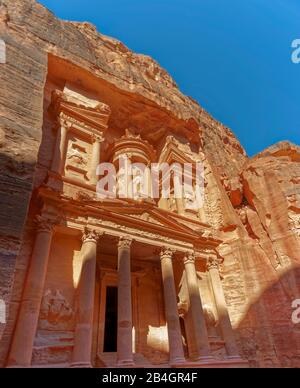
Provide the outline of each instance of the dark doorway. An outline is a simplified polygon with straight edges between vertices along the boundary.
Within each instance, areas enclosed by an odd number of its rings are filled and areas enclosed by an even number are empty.
[[[117,322],[118,300],[118,287],[107,287],[106,292],[106,306],[105,323],[104,346],[104,352],[117,352]]]

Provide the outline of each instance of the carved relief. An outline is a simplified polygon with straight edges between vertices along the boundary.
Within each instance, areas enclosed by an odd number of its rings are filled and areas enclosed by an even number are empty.
[[[188,311],[188,307],[189,307],[187,302],[179,302],[178,305],[178,313],[181,318],[184,318]]]
[[[83,167],[83,168],[87,166],[87,153],[86,148],[83,147],[79,145],[74,142],[74,143],[71,144],[67,155],[67,159],[76,166]]]
[[[60,330],[65,330],[71,326],[72,326],[74,315],[73,309],[70,304],[67,300],[62,294],[60,290],[52,290],[48,289],[45,293],[42,302],[40,313],[40,324],[41,328],[47,328],[51,327]]]
[[[82,180],[87,180],[88,166],[89,155],[91,154],[91,145],[84,141],[75,137],[76,136],[72,135],[69,144],[67,152],[65,169],[66,171],[66,176],[73,177]]]
[[[290,212],[289,215],[289,225],[290,229],[294,232],[300,237],[300,217],[299,213]]]
[[[204,305],[203,308],[203,310],[207,327],[210,328],[215,328],[217,325],[218,324],[215,316],[213,311],[211,307],[207,305]]]

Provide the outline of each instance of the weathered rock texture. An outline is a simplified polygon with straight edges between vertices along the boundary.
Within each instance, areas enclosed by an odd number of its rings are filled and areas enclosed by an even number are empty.
[[[101,91],[101,100],[112,107],[115,99],[122,108],[111,112],[110,126],[117,130],[132,127],[142,127],[149,140],[158,139],[164,134],[182,132],[191,143],[199,132],[206,170],[206,187],[205,220],[221,233],[224,242],[220,248],[220,253],[225,259],[223,267],[223,283],[232,323],[236,332],[241,353],[251,366],[300,366],[300,328],[292,323],[292,301],[300,297],[300,148],[287,142],[275,145],[252,159],[248,157],[233,133],[208,115],[197,103],[181,94],[172,78],[151,58],[133,53],[120,42],[99,34],[91,24],[60,21],[50,12],[33,0],[0,0],[0,36],[7,44],[7,63],[0,66],[0,115],[1,200],[0,205],[0,297],[7,302],[7,325],[0,324],[0,365],[5,365],[15,324],[32,245],[32,220],[26,215],[35,213],[34,208],[39,206],[38,201],[30,201],[36,190],[44,181],[51,161],[51,150],[55,138],[49,131],[46,140],[42,129],[50,119],[48,108],[53,88],[63,88],[66,81],[84,80],[83,88],[98,87]],[[67,321],[73,319],[67,305],[65,313]]]

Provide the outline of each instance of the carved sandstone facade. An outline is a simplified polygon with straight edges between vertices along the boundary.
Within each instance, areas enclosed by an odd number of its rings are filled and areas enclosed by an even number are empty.
[[[0,24],[8,43],[7,64],[0,68],[6,104],[3,109],[2,178],[6,188],[1,215],[0,293],[6,302],[8,321],[0,326],[0,364],[7,367],[54,366],[76,367],[135,366],[231,367],[256,366],[300,366],[300,340],[298,327],[291,321],[293,300],[299,299],[300,209],[298,194],[300,183],[300,149],[288,143],[278,144],[250,161],[231,131],[215,121],[195,103],[180,93],[171,77],[150,58],[134,54],[119,42],[99,34],[88,24],[61,22],[34,1],[5,1],[1,3]],[[186,198],[160,198],[156,200],[123,198],[99,199],[96,194],[97,166],[102,162],[109,162],[117,166],[118,157],[126,156],[134,163],[203,163],[205,184],[204,208],[192,211],[184,208]],[[23,60],[34,75],[25,75],[14,64],[20,61],[15,51],[18,42],[23,42],[24,31],[27,35],[28,52],[24,49]],[[17,106],[10,97],[11,76],[14,72],[15,92],[19,97]],[[46,37],[39,21],[41,14],[50,27]],[[20,14],[26,14],[26,22],[19,19]],[[78,41],[76,48],[66,40]],[[20,138],[25,146],[20,149]],[[12,207],[15,214],[8,215]]]

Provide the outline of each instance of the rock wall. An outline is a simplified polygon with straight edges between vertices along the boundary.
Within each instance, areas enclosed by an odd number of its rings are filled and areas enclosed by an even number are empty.
[[[7,64],[0,64],[0,197],[0,296],[8,305],[7,325],[0,324],[0,365],[4,365],[15,323],[25,275],[32,246],[31,219],[26,216],[35,212],[29,206],[35,187],[43,182],[43,172],[47,167],[47,147],[41,150],[45,104],[50,83],[49,71],[54,69],[64,78],[59,62],[68,63],[75,75],[84,72],[87,83],[99,80],[109,102],[111,87],[122,91],[119,97],[124,99],[124,112],[112,112],[115,129],[122,123],[149,126],[149,136],[162,128],[167,132],[183,126],[188,136],[195,130],[200,133],[206,171],[205,219],[223,233],[224,243],[219,250],[225,259],[223,271],[226,295],[232,321],[238,337],[243,357],[249,360],[252,366],[300,366],[300,334],[291,321],[291,302],[300,295],[299,253],[300,213],[300,148],[288,143],[280,143],[250,160],[232,132],[207,114],[195,101],[181,94],[172,78],[151,58],[133,53],[119,41],[99,34],[91,24],[59,21],[53,14],[33,0],[0,0],[0,36],[7,44]]]
[[[298,199],[300,166],[299,162],[300,148],[287,142],[282,142],[270,148],[247,162],[242,168],[239,179],[240,195],[242,199],[239,204],[233,202],[236,213],[243,226],[237,223],[238,227],[234,232],[225,231],[226,242],[221,249],[225,258],[225,287],[231,312],[231,316],[240,339],[240,344],[244,354],[250,361],[252,366],[277,367],[299,367],[300,357],[299,347],[300,335],[299,327],[292,322],[292,304],[295,299],[299,299],[300,291],[300,274],[299,206]]]

